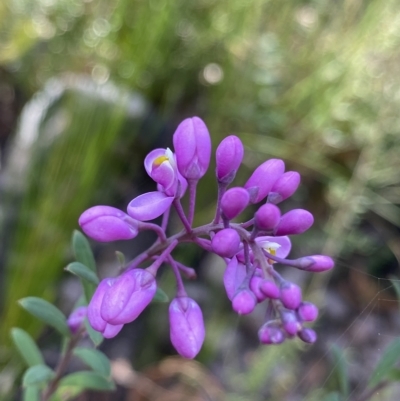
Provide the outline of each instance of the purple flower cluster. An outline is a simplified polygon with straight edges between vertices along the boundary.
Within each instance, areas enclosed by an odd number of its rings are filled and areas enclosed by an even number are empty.
[[[131,201],[127,208],[127,213],[109,206],[96,206],[84,211],[79,220],[80,226],[89,237],[102,242],[132,239],[142,230],[154,230],[159,237],[152,246],[129,263],[122,274],[114,278],[106,278],[101,281],[88,305],[87,314],[91,326],[108,338],[115,337],[124,325],[136,319],[152,300],[157,290],[156,277],[158,269],[164,262],[170,265],[176,277],[177,288],[176,295],[169,306],[170,335],[171,341],[178,353],[187,358],[194,358],[201,349],[205,336],[205,331],[202,312],[198,304],[186,294],[182,277],[195,278],[195,271],[175,260],[171,253],[177,245],[184,242],[193,242],[207,251],[219,255],[226,263],[224,284],[227,295],[231,301],[233,310],[239,314],[250,314],[258,303],[266,303],[266,320],[259,331],[259,340],[265,344],[279,344],[288,338],[299,337],[303,342],[313,343],[316,339],[316,332],[304,325],[317,319],[318,309],[313,303],[302,301],[302,293],[299,286],[284,279],[276,269],[277,265],[291,266],[309,272],[321,272],[331,269],[334,264],[330,257],[322,255],[305,256],[295,260],[287,259],[291,248],[291,242],[287,235],[300,234],[310,228],[314,220],[311,213],[302,209],[294,209],[282,215],[277,205],[295,192],[300,182],[300,175],[293,171],[285,171],[284,161],[272,158],[258,166],[243,187],[229,188],[242,161],[244,150],[240,139],[233,135],[226,137],[219,145],[216,151],[216,175],[218,186],[217,208],[213,222],[202,226],[193,227],[197,183],[205,174],[209,166],[211,155],[211,139],[205,123],[198,117],[185,119],[179,126],[173,136],[174,152],[169,149],[156,149],[148,154],[144,162],[147,173],[157,184],[157,191],[142,194]],[[185,228],[168,238],[166,232],[171,207],[175,210]],[[232,222],[245,208],[263,202],[256,211],[252,219],[243,223]],[[184,211],[180,201],[188,189],[189,209]],[[147,222],[160,216],[162,220],[160,225]]]

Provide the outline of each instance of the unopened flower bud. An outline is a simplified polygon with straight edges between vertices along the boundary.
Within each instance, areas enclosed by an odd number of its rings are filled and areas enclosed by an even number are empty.
[[[270,299],[278,299],[280,296],[280,291],[276,284],[273,281],[269,280],[263,280],[260,285],[260,289],[265,296]]]
[[[300,331],[302,327],[300,322],[298,320],[295,313],[293,311],[285,310],[280,312],[280,314],[284,330],[285,330],[288,335],[293,336]]]
[[[180,123],[173,136],[173,141],[176,157],[177,165],[182,176],[189,180],[199,180],[206,172],[210,163],[211,151],[211,139],[207,128],[204,122],[199,117],[195,117],[186,119]]]
[[[255,296],[251,290],[247,288],[239,289],[232,299],[232,307],[234,311],[241,315],[251,313],[254,309],[256,305],[257,301]]]
[[[188,297],[179,297],[172,300],[169,309],[170,333],[170,338],[173,345],[179,354],[184,357],[191,359],[195,357],[201,349],[205,336],[205,331],[202,312],[198,304],[192,299]]]
[[[146,270],[140,269],[134,269],[126,272],[117,278],[109,289],[105,292],[100,311],[102,318],[109,323],[114,325],[125,324],[131,322],[136,319],[139,315],[152,300],[156,292],[156,282],[154,276]]]
[[[229,262],[224,273],[223,282],[224,280],[224,286],[229,300],[232,300],[238,288],[239,288],[246,276],[246,268],[243,263],[239,263],[236,257],[233,257]]]
[[[131,239],[137,236],[138,232],[138,222],[120,210],[116,208],[108,206],[94,206],[83,213],[79,219],[79,224],[86,235],[97,241],[104,242]]]
[[[285,166],[283,161],[279,159],[271,159],[258,166],[244,186],[250,194],[250,203],[258,203],[268,195],[277,179],[284,173]]]
[[[72,333],[77,333],[80,328],[81,328],[83,324],[87,314],[87,308],[86,306],[83,306],[76,308],[70,315],[67,320],[67,322],[68,326]]]
[[[311,272],[323,272],[331,269],[334,267],[334,263],[333,259],[328,256],[322,255],[313,255],[311,256],[303,257],[296,260],[296,265],[297,263],[299,269]]]
[[[318,307],[310,302],[302,302],[297,310],[298,315],[301,320],[307,322],[311,322],[317,319],[318,315]]]
[[[221,199],[221,209],[223,216],[229,220],[233,219],[237,216],[248,206],[250,198],[248,191],[243,188],[239,187],[233,187],[225,192]]]
[[[257,228],[262,231],[269,231],[273,229],[277,226],[280,221],[281,214],[279,208],[272,204],[266,203],[259,208],[255,214],[255,224]]]
[[[222,257],[230,258],[234,256],[239,250],[240,245],[241,241],[240,237],[236,230],[229,228],[221,230],[215,234],[211,241],[212,250],[218,255]]]
[[[285,281],[281,284],[280,289],[280,298],[282,303],[285,307],[289,309],[294,310],[298,308],[302,300],[302,295],[301,288],[297,285],[293,283]]]
[[[241,141],[237,136],[232,135],[223,139],[216,150],[216,175],[219,182],[225,184],[230,184],[233,180],[240,165],[242,161],[244,152],[243,145]]]
[[[301,209],[294,209],[282,215],[282,216],[278,225],[275,230],[274,234],[280,236],[295,234],[300,234],[304,232],[309,229],[312,225],[314,221],[313,215],[309,212],[305,210]]]
[[[105,295],[107,291],[115,282],[115,278],[105,278],[100,282],[93,295],[88,305],[87,312],[88,321],[94,330],[101,332],[105,330],[107,323],[102,317],[100,313],[101,306]]]
[[[265,324],[259,329],[258,334],[260,342],[264,344],[280,344],[284,341],[286,337],[284,331],[280,328],[267,322],[266,324]]]
[[[286,199],[290,197],[297,189],[300,183],[300,174],[296,172],[292,171],[287,171],[283,175],[279,177],[272,187],[271,191],[268,195],[267,202],[274,204],[277,204]]]
[[[261,302],[265,300],[266,299],[266,295],[262,292],[260,286],[263,281],[262,277],[261,277],[254,275],[253,276],[250,281],[250,288],[251,290],[254,294],[258,302]]]
[[[298,337],[303,341],[307,343],[315,343],[317,339],[317,335],[315,331],[313,329],[307,328],[303,328],[302,330],[297,333]]]

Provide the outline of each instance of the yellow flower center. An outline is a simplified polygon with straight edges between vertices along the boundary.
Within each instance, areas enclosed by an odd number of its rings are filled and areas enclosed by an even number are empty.
[[[163,155],[164,156],[160,156],[156,158],[153,162],[153,166],[157,167],[161,165],[164,161],[169,161],[169,158],[167,156]]]

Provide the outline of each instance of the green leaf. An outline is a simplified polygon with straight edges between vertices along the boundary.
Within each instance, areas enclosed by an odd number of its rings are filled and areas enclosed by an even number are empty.
[[[99,281],[96,272],[90,269],[85,265],[79,262],[72,262],[64,269],[76,275],[82,279],[95,285],[98,285]]]
[[[86,330],[89,336],[93,343],[96,347],[100,345],[104,339],[101,333],[94,330],[91,326],[87,319],[87,317],[84,322]]]
[[[125,257],[123,253],[119,251],[116,251],[116,256],[120,267],[122,268],[125,266],[126,260],[125,262]]]
[[[164,303],[169,302],[169,298],[168,295],[160,288],[158,286],[154,297],[152,301],[153,302],[159,302]]]
[[[395,339],[385,350],[376,367],[372,374],[368,384],[371,388],[376,385],[381,381],[386,379],[386,377],[392,369],[394,364],[397,362],[400,357],[400,339]]]
[[[67,386],[71,386],[76,387],[83,389],[100,390],[115,390],[115,384],[110,380],[104,376],[96,372],[84,371],[79,372],[73,373],[63,378],[59,383],[59,387]]]
[[[393,381],[400,381],[400,369],[398,368],[392,368],[388,373],[386,376],[387,379]]]
[[[72,241],[72,245],[75,257],[77,261],[88,267],[92,271],[96,272],[96,265],[92,250],[88,241],[86,237],[79,231],[75,230],[73,234]]]
[[[400,282],[398,278],[394,276],[393,275],[391,279],[390,277],[390,280],[396,293],[397,299],[400,303]]]
[[[94,371],[103,375],[109,377],[111,373],[110,363],[106,355],[100,351],[95,349],[85,348],[76,348],[74,351],[74,355],[78,357],[88,366]]]
[[[340,391],[342,395],[346,398],[349,393],[349,378],[347,370],[346,358],[344,352],[341,348],[334,344],[331,349],[331,353],[333,357],[333,364],[334,374],[336,375],[338,382]]]
[[[34,386],[39,386],[49,382],[55,375],[54,371],[47,366],[42,364],[43,365],[36,365],[29,368],[25,373],[22,380],[23,387]]]
[[[44,361],[41,353],[35,342],[29,334],[25,331],[19,328],[13,328],[11,331],[11,336],[14,343],[20,354],[27,364],[28,366],[32,366],[44,364]]]
[[[40,388],[36,386],[28,386],[30,387],[26,387],[23,392],[23,401],[40,401]]]
[[[19,300],[20,305],[26,310],[36,317],[49,325],[53,327],[63,335],[69,337],[71,333],[67,325],[65,316],[60,310],[53,305],[47,301],[41,298],[35,297],[27,297]]]

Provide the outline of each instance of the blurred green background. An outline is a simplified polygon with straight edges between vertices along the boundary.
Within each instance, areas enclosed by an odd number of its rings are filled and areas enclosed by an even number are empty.
[[[191,288],[202,304],[207,319],[208,337],[199,359],[212,373],[228,400],[280,400],[339,400],[340,379],[336,377],[332,343],[350,360],[349,376],[352,395],[360,395],[383,346],[397,335],[400,324],[395,297],[388,278],[399,276],[400,244],[400,2],[393,0],[268,0],[195,1],[137,0],[6,0],[0,3],[0,139],[1,143],[0,200],[0,397],[15,397],[20,364],[10,344],[9,329],[18,325],[37,336],[45,348],[54,341],[51,333],[45,332],[17,304],[17,300],[28,295],[42,296],[55,302],[69,314],[75,286],[62,269],[71,260],[70,237],[81,211],[94,204],[109,204],[123,208],[134,196],[153,187],[143,172],[142,159],[153,147],[170,146],[173,130],[182,119],[195,114],[203,118],[210,129],[214,148],[225,135],[238,134],[247,149],[244,164],[235,182],[240,185],[257,165],[269,157],[283,158],[288,168],[302,173],[302,185],[297,194],[283,205],[284,210],[297,206],[314,212],[317,222],[306,234],[294,239],[293,256],[326,252],[338,261],[334,274],[287,276],[307,287],[307,297],[321,306],[323,314],[316,328],[321,337],[317,345],[305,349],[297,343],[275,348],[258,347],[256,332],[262,317],[236,319],[222,293],[221,272],[207,273],[219,260],[205,257],[195,249],[181,250],[180,258],[200,270],[200,281]],[[173,353],[163,330],[166,309],[156,305],[120,342],[108,347],[111,355],[124,347],[135,369],[141,369]],[[196,222],[203,223],[212,219],[216,189],[211,171],[201,184]],[[119,248],[131,258],[150,240],[145,238],[136,248],[126,244],[111,246],[93,244],[100,265],[106,270],[113,266],[112,252]],[[173,285],[167,273],[160,278],[168,292],[173,296]],[[397,389],[389,386],[379,399],[393,400]]]

